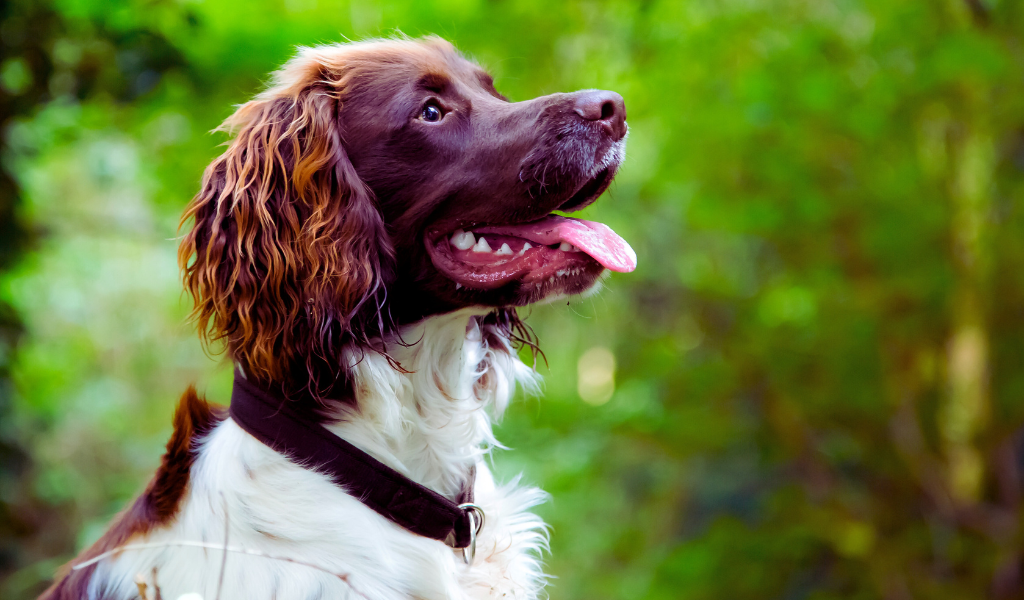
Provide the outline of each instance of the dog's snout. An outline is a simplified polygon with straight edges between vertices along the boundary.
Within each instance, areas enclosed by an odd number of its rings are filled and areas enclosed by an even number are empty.
[[[623,138],[626,133],[626,111],[623,98],[617,92],[600,90],[591,90],[579,93],[575,100],[573,111],[586,121],[597,121],[613,139],[617,141]]]

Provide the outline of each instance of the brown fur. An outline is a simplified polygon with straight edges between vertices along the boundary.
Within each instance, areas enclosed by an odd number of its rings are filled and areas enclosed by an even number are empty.
[[[192,315],[206,344],[223,341],[234,360],[258,379],[312,384],[310,391],[319,396],[318,382],[330,387],[332,381],[319,382],[323,362],[332,373],[340,363],[341,335],[354,333],[353,315],[382,288],[382,264],[391,260],[393,250],[371,193],[358,177],[342,143],[339,117],[343,97],[351,82],[388,59],[383,54],[427,53],[419,43],[396,41],[371,51],[356,45],[327,54],[299,56],[274,75],[270,89],[240,107],[220,128],[237,134],[225,153],[206,169],[201,190],[183,214],[182,226],[195,221],[180,245],[179,260],[185,274],[185,287],[196,302]]]
[[[160,466],[144,492],[131,506],[114,519],[113,525],[103,536],[73,562],[65,565],[58,574],[54,584],[41,596],[39,600],[77,600],[86,597],[86,590],[96,565],[76,571],[71,570],[73,564],[82,562],[128,543],[131,539],[173,521],[189,484],[189,471],[196,457],[195,448],[199,440],[227,415],[224,409],[209,405],[191,385],[181,397],[174,416],[174,428]]]

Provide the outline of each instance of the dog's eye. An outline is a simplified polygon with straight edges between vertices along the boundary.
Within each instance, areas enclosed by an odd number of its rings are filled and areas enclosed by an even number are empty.
[[[419,117],[426,122],[438,122],[443,118],[444,114],[440,108],[436,105],[431,103],[424,106]]]

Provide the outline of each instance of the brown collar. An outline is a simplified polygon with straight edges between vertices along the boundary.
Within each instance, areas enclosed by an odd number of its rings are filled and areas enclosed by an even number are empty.
[[[300,415],[284,397],[275,395],[249,381],[236,369],[229,414],[241,428],[269,447],[282,454],[296,464],[328,475],[334,483],[378,513],[413,533],[443,542],[454,548],[469,548],[480,523],[471,509],[465,506],[473,501],[472,489],[475,476],[475,466],[471,471],[458,503],[407,478],[351,444],[326,430],[322,425]]]

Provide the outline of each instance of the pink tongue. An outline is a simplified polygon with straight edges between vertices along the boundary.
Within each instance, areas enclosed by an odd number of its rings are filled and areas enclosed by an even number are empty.
[[[592,257],[605,267],[613,271],[626,273],[631,272],[636,268],[637,260],[635,252],[626,241],[603,223],[553,216],[546,220],[557,220],[556,230],[562,241],[566,241],[574,245]]]
[[[521,236],[545,245],[567,242],[575,246],[595,259],[604,267],[617,272],[632,272],[636,267],[636,254],[626,241],[615,233],[612,229],[601,223],[552,215],[537,222],[516,226],[514,235]],[[477,231],[484,234],[489,228],[484,228]],[[492,229],[497,233],[503,228],[497,227]]]

